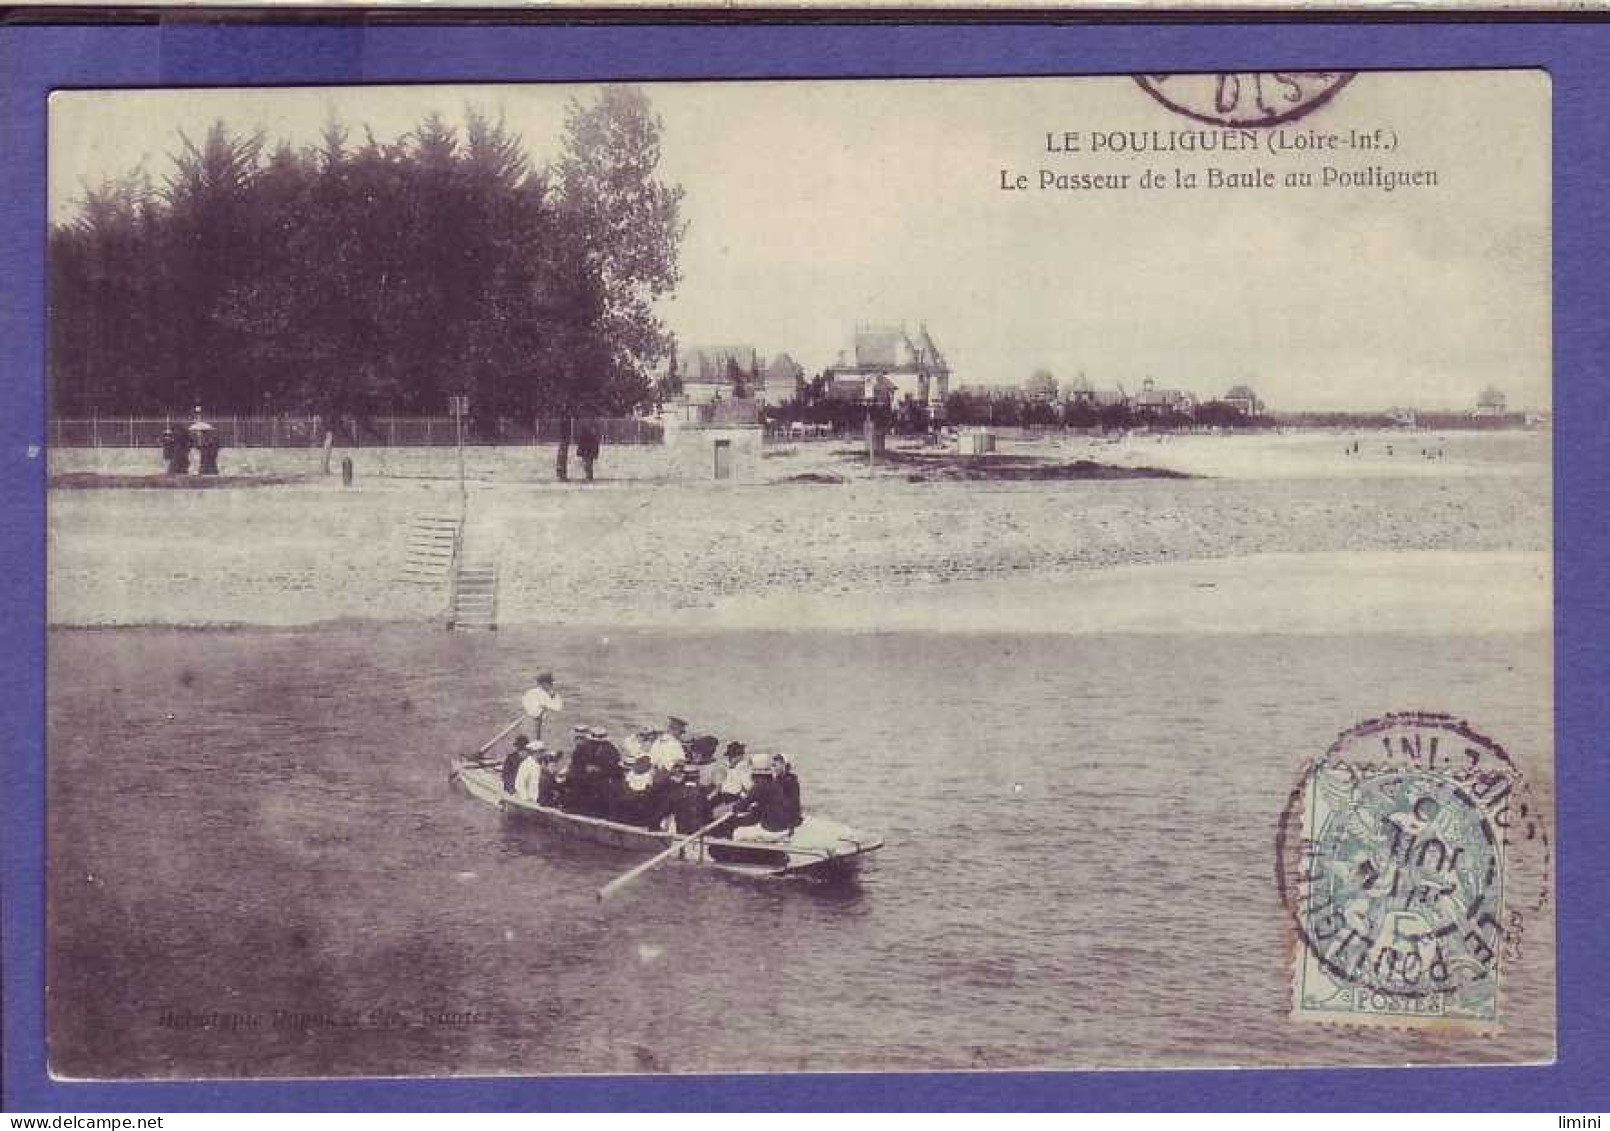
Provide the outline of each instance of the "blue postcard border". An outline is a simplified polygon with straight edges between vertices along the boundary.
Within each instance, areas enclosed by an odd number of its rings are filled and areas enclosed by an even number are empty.
[[[4,1109],[14,1111],[1018,1109],[1183,1110],[1532,1110],[1577,1113],[1610,1107],[1610,1044],[1601,978],[1609,971],[1610,843],[1602,810],[1610,801],[1610,762],[1594,739],[1610,721],[1610,588],[1603,583],[1610,550],[1609,384],[1601,370],[1610,351],[1610,216],[1610,25],[1600,21],[1103,22],[398,26],[310,22],[210,24],[187,18],[153,25],[0,26],[0,390],[0,577],[0,616],[14,642],[0,653],[0,746],[5,760],[3,846]],[[402,83],[597,79],[1033,75],[1169,71],[1542,67],[1552,75],[1554,98],[1554,286],[1559,1062],[1522,1068],[688,1077],[60,1084],[46,1075],[43,1032],[44,652],[44,277],[46,96],[59,88],[186,85]]]

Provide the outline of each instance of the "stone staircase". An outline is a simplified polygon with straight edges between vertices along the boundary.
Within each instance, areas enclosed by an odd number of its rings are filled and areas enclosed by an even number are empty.
[[[496,559],[472,559],[462,556],[455,564],[451,589],[447,625],[449,629],[484,629],[495,631],[497,626],[498,569]]]
[[[413,517],[407,530],[404,558],[398,580],[409,584],[438,585],[451,576],[458,553],[461,536],[460,520],[457,516],[427,514]]]

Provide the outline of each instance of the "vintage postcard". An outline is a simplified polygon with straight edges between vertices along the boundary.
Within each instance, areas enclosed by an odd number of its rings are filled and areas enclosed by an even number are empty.
[[[1539,1063],[1555,1056],[1550,81],[1520,70],[977,79],[70,91],[49,102],[47,1029],[51,1070],[61,1078],[325,1077]]]

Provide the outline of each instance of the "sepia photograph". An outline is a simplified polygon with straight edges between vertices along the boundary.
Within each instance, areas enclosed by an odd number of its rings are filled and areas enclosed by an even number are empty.
[[[1556,1056],[1550,77],[1541,69],[1059,77],[57,90],[48,104],[45,1023],[50,1073],[62,1081],[1543,1064]]]

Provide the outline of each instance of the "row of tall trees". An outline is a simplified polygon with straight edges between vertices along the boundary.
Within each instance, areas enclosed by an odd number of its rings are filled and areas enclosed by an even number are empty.
[[[180,412],[197,403],[216,414],[316,413],[331,418],[389,413],[443,413],[452,394],[468,395],[478,417],[623,413],[651,398],[651,375],[671,347],[653,304],[677,285],[682,191],[659,178],[661,123],[643,93],[613,86],[569,106],[557,161],[536,169],[518,136],[500,122],[470,110],[461,129],[432,114],[394,143],[329,124],[318,144],[298,148],[216,123],[199,143],[181,134],[171,169],[159,184],[141,171],[87,191],[74,218],[50,230],[49,357],[53,411],[59,414]]]

